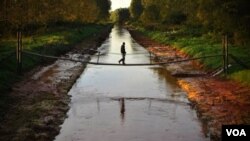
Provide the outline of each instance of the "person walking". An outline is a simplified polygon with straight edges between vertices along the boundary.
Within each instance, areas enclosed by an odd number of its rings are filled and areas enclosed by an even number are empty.
[[[125,64],[125,57],[126,53],[125,46],[125,42],[123,42],[123,44],[121,46],[121,50],[122,58],[118,61],[120,65],[121,61],[124,66]]]

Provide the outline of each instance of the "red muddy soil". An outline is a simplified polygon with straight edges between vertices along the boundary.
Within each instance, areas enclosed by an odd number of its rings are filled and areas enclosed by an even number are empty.
[[[188,75],[184,75],[185,77],[178,78],[178,82],[180,86],[188,93],[188,99],[192,102],[192,106],[196,109],[199,117],[203,123],[204,131],[207,135],[211,137],[211,140],[220,140],[221,133],[221,129],[222,125],[229,124],[250,124],[250,88],[231,80],[227,80],[223,78],[216,77],[212,77],[208,75],[202,75],[199,77],[188,77]],[[135,40],[151,52],[157,56],[156,58],[161,62],[172,61],[179,58],[187,58],[188,56],[170,46],[163,45],[156,42],[136,31],[132,30],[130,32]],[[174,74],[178,73],[187,74],[193,74],[194,72],[200,74],[206,74],[206,72],[201,69],[202,65],[198,62],[191,61],[193,62],[180,63],[178,64],[170,64],[165,67],[169,70]]]

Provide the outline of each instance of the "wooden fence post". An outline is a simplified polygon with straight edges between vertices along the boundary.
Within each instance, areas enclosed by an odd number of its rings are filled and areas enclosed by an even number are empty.
[[[17,45],[16,52],[17,66],[17,73],[21,74],[22,72],[22,34],[20,30],[18,28],[17,35]]]
[[[20,31],[20,65],[19,63],[20,67],[19,66],[20,70],[20,75],[22,73],[22,69],[23,59],[23,54],[22,53],[23,49],[22,36],[22,31]]]
[[[228,45],[228,37],[226,34],[225,41],[225,51],[226,55],[225,53],[226,65],[226,74],[228,74],[228,69],[229,61],[229,57],[228,52],[229,54]]]
[[[152,57],[151,52],[149,52],[150,58],[149,57],[150,61],[150,64],[152,64]]]
[[[98,54],[97,63],[99,63],[100,53],[100,51],[98,51]]]
[[[222,46],[223,60],[223,71],[225,74],[225,68],[226,70],[225,66],[226,62],[225,64],[225,35],[223,35],[222,40]]]
[[[228,36],[226,35],[224,35],[222,40],[223,54],[223,70],[226,75],[228,72],[229,57],[229,56],[228,52],[229,54],[228,47]]]
[[[17,32],[17,41],[16,54],[16,59],[17,69],[17,73],[19,73],[19,49],[20,51],[19,47],[20,49],[19,38],[19,29]]]

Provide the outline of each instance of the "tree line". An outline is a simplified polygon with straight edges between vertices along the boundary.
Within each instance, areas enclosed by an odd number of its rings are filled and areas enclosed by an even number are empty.
[[[143,25],[151,27],[163,27],[161,26],[172,27],[178,25],[183,25],[194,26],[198,27],[202,26],[203,29],[211,32],[222,34],[228,34],[233,37],[236,41],[240,42],[249,41],[250,33],[250,11],[249,13],[250,5],[250,0],[132,0],[129,10],[133,19],[142,23]]]
[[[47,25],[52,23],[63,22],[71,22],[90,23],[99,22],[99,21],[108,19],[109,15],[109,12],[111,4],[110,0],[53,0],[0,0],[0,28],[2,33],[6,26],[10,28],[25,27],[29,25]]]

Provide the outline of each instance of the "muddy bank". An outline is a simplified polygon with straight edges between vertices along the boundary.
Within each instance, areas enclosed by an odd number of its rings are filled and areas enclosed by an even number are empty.
[[[67,61],[57,60],[53,64],[46,66],[41,66],[36,68],[30,72],[24,74],[22,81],[14,85],[10,94],[13,102],[11,106],[2,121],[0,121],[0,140],[7,141],[48,141],[53,140],[60,130],[60,126],[64,120],[69,107],[70,98],[67,94],[70,89],[84,69],[86,64],[79,63]],[[76,59],[83,59],[88,60],[90,55],[89,54],[95,53],[87,49],[96,49],[106,38],[109,34],[111,26],[109,28],[99,34],[85,40],[81,43],[76,46],[71,52],[65,55],[65,56]]]
[[[172,64],[166,65],[166,69],[168,69],[174,76],[178,76],[178,82],[181,88],[185,90],[188,94],[188,99],[192,102],[192,106],[196,109],[197,113],[203,124],[203,129],[205,134],[215,141],[220,140],[221,132],[221,126],[225,124],[250,124],[250,88],[233,81],[209,76],[207,72],[202,70],[202,65],[197,62],[185,62],[176,64]],[[130,32],[135,40],[150,51],[156,56],[154,59],[159,62],[164,61],[173,61],[181,58],[184,59],[189,57],[187,55],[175,49],[170,46],[163,45],[156,42],[136,31],[130,29]]]

